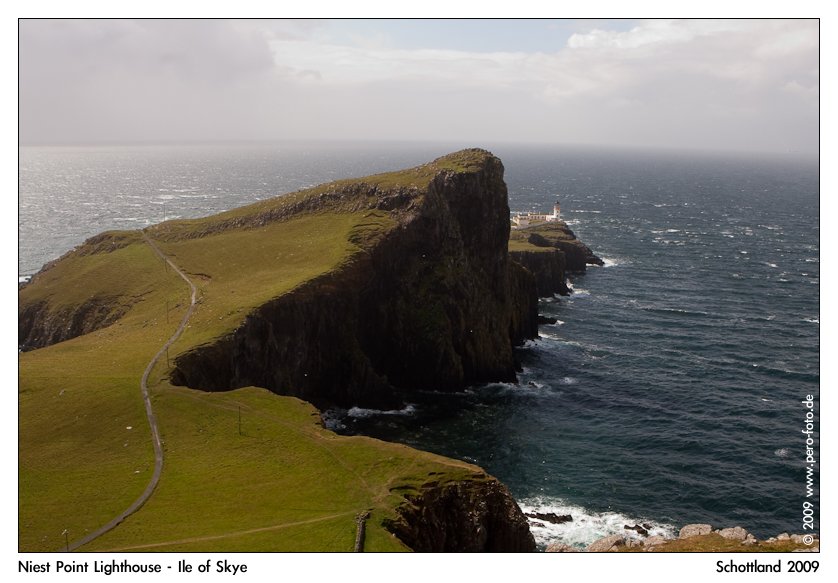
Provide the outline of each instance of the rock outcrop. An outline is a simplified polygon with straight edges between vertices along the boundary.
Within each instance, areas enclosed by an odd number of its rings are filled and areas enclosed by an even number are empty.
[[[475,383],[514,380],[516,367],[513,346],[537,335],[537,292],[532,274],[509,259],[507,248],[510,227],[507,193],[501,161],[485,151],[467,151],[472,165],[468,171],[439,170],[425,190],[376,191],[374,196],[360,197],[375,206],[383,198],[399,226],[338,270],[311,281],[253,311],[232,334],[178,356],[171,377],[174,383],[212,391],[255,385],[308,400],[321,407],[358,405],[390,408],[399,404],[398,391],[415,389],[458,390]]]
[[[517,231],[516,235],[519,234],[527,238],[529,243],[539,247],[553,247],[561,251],[565,255],[567,272],[585,272],[587,265],[604,265],[603,261],[598,257],[581,241],[580,241],[563,220],[550,223],[546,223],[523,229]]]
[[[700,536],[708,534],[714,529],[711,524],[688,524],[681,528],[679,532],[679,539],[684,539],[696,536]]]
[[[67,298],[68,294],[59,278],[53,276],[52,269],[61,262],[76,262],[88,256],[108,254],[127,246],[139,237],[134,233],[122,231],[107,231],[90,238],[82,244],[43,266],[41,270],[23,285],[19,285],[18,326],[18,347],[24,351],[37,349],[93,332],[112,324],[121,318],[139,298],[120,295],[118,290],[96,290],[94,285],[88,293],[83,290],[71,290],[73,299]]]
[[[545,223],[521,229],[511,230],[509,248],[512,259],[522,265],[535,276],[539,297],[549,297],[555,294],[568,295],[572,292],[566,283],[566,273],[584,272],[587,265],[603,265],[603,261],[592,252],[585,244],[578,240],[572,230],[562,221]]]
[[[615,550],[619,547],[626,546],[626,539],[623,535],[615,534],[600,539],[590,544],[587,548],[587,552],[609,552]]]
[[[738,526],[714,530],[710,524],[688,524],[681,529],[677,538],[659,535],[648,536],[648,529],[640,525],[640,529],[626,525],[624,529],[636,531],[640,536],[616,534],[599,539],[590,544],[585,550],[589,552],[609,552],[632,551],[655,552],[667,551],[684,552],[727,552],[741,550],[744,545],[748,551],[767,552],[819,552],[819,536],[789,535],[785,533],[761,541],[742,527]],[[564,552],[566,545],[559,540],[547,546],[547,552]]]
[[[397,508],[398,519],[384,522],[385,527],[412,549],[421,552],[531,552],[537,548],[529,528],[527,520],[505,486],[493,478],[484,479],[459,481],[446,484],[431,483],[424,486],[418,494],[404,496],[408,501]]]
[[[18,317],[18,345],[21,350],[29,350],[47,346],[83,335],[112,324],[121,318],[129,308],[131,304],[122,304],[118,298],[95,296],[78,305],[54,309],[45,301],[21,305]]]
[[[535,278],[539,297],[549,297],[555,294],[565,296],[571,293],[566,280],[566,262],[564,253],[556,249],[547,249],[538,251],[510,250],[510,257],[531,272]]]

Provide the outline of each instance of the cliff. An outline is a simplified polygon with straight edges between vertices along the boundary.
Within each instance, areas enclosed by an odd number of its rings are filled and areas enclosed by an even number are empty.
[[[537,293],[533,275],[508,257],[509,213],[501,161],[484,150],[465,150],[408,170],[327,184],[201,219],[168,221],[145,232],[199,287],[199,301],[183,334],[152,375],[155,413],[167,438],[164,477],[153,501],[97,544],[101,550],[172,538],[170,508],[180,508],[179,539],[201,534],[200,525],[215,524],[224,532],[262,526],[268,511],[278,523],[287,519],[287,508],[332,509],[337,503],[349,521],[356,507],[376,507],[411,548],[428,550],[435,531],[445,532],[445,550],[533,550],[523,515],[505,488],[473,466],[463,474],[460,462],[364,438],[344,438],[288,421],[289,415],[312,417],[293,402],[247,387],[253,385],[322,405],[393,407],[409,389],[457,390],[476,382],[515,379],[514,345],[537,335]],[[73,533],[94,529],[112,517],[112,509],[128,506],[145,470],[134,470],[148,452],[137,384],[145,366],[176,326],[188,303],[188,290],[137,232],[112,232],[96,236],[47,267],[19,291],[19,343],[38,349],[22,353],[20,382],[22,483],[20,532],[28,549],[49,550],[62,546],[48,534],[70,527]],[[286,549],[320,550],[324,536],[298,539],[293,520],[286,539],[272,532],[263,544],[286,541]],[[391,551],[394,545],[372,526],[369,543]],[[415,493],[392,490],[406,476],[419,487]],[[68,481],[57,495],[52,479],[60,473]],[[83,460],[65,454],[68,449],[87,453]],[[209,392],[202,393],[171,386],[168,381]],[[231,426],[230,411],[238,411],[238,428]],[[47,503],[57,507],[55,514],[40,511]]]
[[[531,275],[509,259],[506,243],[509,235],[509,211],[501,161],[485,151],[470,150],[432,162],[432,176],[424,188],[391,187],[386,189],[363,182],[349,188],[344,184],[317,195],[321,201],[336,201],[356,212],[385,211],[396,223],[370,241],[361,241],[363,252],[354,255],[340,267],[254,309],[233,332],[177,356],[171,376],[174,383],[214,391],[249,385],[263,386],[281,394],[293,394],[323,407],[336,404],[391,408],[399,403],[398,391],[416,389],[459,390],[472,383],[515,380],[513,346],[537,335],[536,290]],[[295,207],[304,209],[312,197],[304,197]],[[452,159],[466,166],[450,169]],[[284,221],[303,211],[287,212]]]
[[[586,270],[587,265],[603,265],[603,261],[578,239],[570,228],[562,221],[511,230],[508,248],[512,259],[529,270],[535,276],[539,297],[548,297],[554,294],[567,295],[571,292],[566,283],[566,274],[571,272],[580,273]]]
[[[385,521],[385,527],[397,536],[414,551],[427,552],[472,552],[479,551],[502,552],[533,552],[536,547],[526,519],[505,487],[494,478],[485,478],[441,484],[432,481],[424,485],[418,493],[405,495],[405,502],[397,507],[398,519]]]
[[[108,258],[113,259],[112,253],[122,250],[141,239],[137,233],[113,231],[96,235],[77,248],[70,251],[58,259],[48,263],[26,284],[19,287],[18,346],[24,351],[47,346],[89,333],[117,322],[145,292],[135,293],[125,278],[112,278],[107,263]],[[67,272],[75,272],[79,282],[68,283],[66,276]]]

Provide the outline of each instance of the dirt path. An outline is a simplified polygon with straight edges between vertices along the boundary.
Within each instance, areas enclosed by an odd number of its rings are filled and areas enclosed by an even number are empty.
[[[225,533],[217,535],[210,535],[139,545],[108,549],[101,552],[117,552],[130,551],[201,542],[223,539],[276,530],[320,522],[351,515],[356,514],[355,510],[301,521],[291,522],[245,530]]]
[[[151,496],[159,481],[163,467],[163,453],[158,424],[152,408],[147,382],[151,371],[167,350],[180,336],[186,327],[187,323],[195,308],[197,297],[197,289],[190,279],[169,259],[158,248],[143,231],[143,237],[148,245],[188,284],[191,290],[191,299],[190,304],[178,328],[148,364],[141,378],[140,385],[142,395],[151,432],[155,461],[155,466],[151,479],[142,494],[125,510],[106,524],[82,538],[70,543],[67,548],[62,550],[73,551],[113,529],[142,506]]]

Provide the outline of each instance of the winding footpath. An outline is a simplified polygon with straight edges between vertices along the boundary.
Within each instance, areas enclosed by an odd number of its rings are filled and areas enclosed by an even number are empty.
[[[73,551],[97,538],[113,529],[142,506],[150,497],[158,484],[163,468],[163,452],[158,425],[152,407],[147,382],[152,370],[167,350],[180,336],[185,329],[195,307],[197,299],[197,289],[190,279],[167,257],[160,250],[143,230],[142,234],[145,241],[154,251],[164,261],[188,284],[191,290],[191,299],[190,304],[178,328],[152,359],[147,366],[142,376],[140,385],[151,433],[155,459],[155,467],[150,481],[140,496],[125,510],[102,527],[71,543],[63,550]]]

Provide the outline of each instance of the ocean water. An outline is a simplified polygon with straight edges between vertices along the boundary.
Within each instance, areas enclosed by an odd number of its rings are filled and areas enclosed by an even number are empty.
[[[558,318],[556,325],[541,326],[540,337],[517,350],[523,369],[517,384],[488,384],[450,395],[428,389],[411,395],[405,409],[383,412],[360,409],[327,411],[327,422],[339,432],[367,434],[477,463],[507,484],[524,510],[571,514],[573,521],[558,526],[533,519],[531,528],[541,546],[556,540],[580,546],[635,524],[647,524],[654,533],[671,533],[690,522],[707,522],[719,527],[742,525],[759,537],[802,531],[803,501],[810,500],[819,508],[819,464],[815,464],[813,496],[806,498],[804,398],[812,394],[819,403],[819,198],[817,165],[789,159],[491,145],[487,147],[504,160],[512,210],[548,209],[558,194],[566,222],[607,264],[572,277],[573,295],[541,300],[541,313]],[[142,227],[166,218],[202,216],[323,181],[399,168],[424,162],[461,146],[424,144],[201,147],[20,148],[19,276],[29,275],[87,237],[105,229]]]

